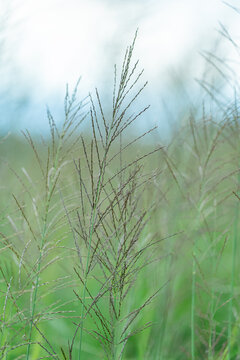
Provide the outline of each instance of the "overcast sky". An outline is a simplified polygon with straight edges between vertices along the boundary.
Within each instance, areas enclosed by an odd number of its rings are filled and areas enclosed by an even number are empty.
[[[5,39],[3,46],[3,54],[0,62],[2,77],[2,87],[11,87],[10,93],[17,96],[30,93],[32,103],[41,107],[45,112],[45,105],[63,96],[67,82],[71,85],[75,83],[79,76],[82,76],[81,92],[86,94],[97,86],[101,89],[111,86],[113,63],[121,64],[122,57],[126,47],[132,40],[135,30],[139,27],[139,32],[135,53],[145,71],[145,76],[149,81],[148,94],[152,95],[153,106],[159,101],[164,92],[172,74],[181,74],[181,70],[186,66],[187,72],[182,75],[193,81],[195,77],[201,76],[204,62],[199,53],[203,50],[212,50],[215,41],[218,37],[219,21],[228,27],[234,37],[239,38],[238,24],[240,16],[222,1],[218,0],[115,0],[43,0],[39,1],[25,0],[0,0],[2,15],[5,21],[3,31]],[[35,126],[39,127],[47,119],[39,121],[35,119]],[[26,122],[20,125],[29,126],[27,116]],[[231,5],[237,5],[237,1],[231,1]],[[18,126],[18,121],[17,117],[13,123]]]

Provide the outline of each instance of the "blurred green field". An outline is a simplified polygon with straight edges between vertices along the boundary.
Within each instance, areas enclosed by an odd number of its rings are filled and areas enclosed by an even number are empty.
[[[239,185],[239,119],[232,114],[221,123],[215,123],[210,119],[201,119],[198,123],[191,119],[167,145],[141,163],[149,173],[158,171],[157,175],[146,183],[145,193],[140,206],[147,206],[155,201],[156,205],[139,240],[143,244],[152,237],[157,240],[163,239],[154,250],[147,254],[149,265],[140,271],[124,306],[133,310],[146,301],[151,294],[161,289],[136,320],[133,330],[152,322],[152,326],[129,338],[122,359],[193,359],[192,341],[194,341],[194,355],[196,359],[237,359],[239,352],[239,296],[237,247],[239,227],[238,191]],[[2,359],[25,358],[34,279],[28,269],[34,271],[38,257],[37,243],[32,241],[32,234],[28,226],[29,221],[35,234],[39,234],[42,218],[42,205],[44,194],[40,171],[30,147],[23,139],[10,137],[0,143],[1,163],[1,202],[0,206],[1,222],[1,335]],[[79,182],[73,160],[83,156],[77,142],[73,153],[68,156],[60,178],[61,192],[57,191],[51,202],[48,236],[42,267],[35,317],[37,329],[33,328],[33,342],[30,359],[51,358],[43,348],[54,349],[60,358],[65,359],[60,349],[62,347],[67,359],[68,347],[80,316],[80,304],[73,290],[80,294],[82,286],[73,268],[79,266],[73,236],[67,222],[64,207],[68,208],[72,221],[76,221],[76,212],[80,202]],[[105,355],[100,343],[89,334],[95,322],[90,317],[85,320],[82,353],[82,359],[104,359]],[[125,151],[122,161],[135,158],[137,153],[145,153],[149,151],[150,144],[143,143],[139,147],[135,145],[134,151]],[[94,270],[88,285],[94,294],[99,287],[99,282],[95,278]],[[47,144],[37,144],[40,156],[45,160]],[[107,312],[108,300],[98,302],[102,310]],[[113,164],[107,171],[114,173],[117,164]],[[77,359],[77,349],[73,349],[72,359]],[[13,195],[24,210],[20,211]],[[194,324],[194,339],[191,331]],[[229,344],[232,350],[229,356]],[[87,170],[83,176],[88,177]]]
[[[239,227],[239,178],[240,129],[238,108],[235,104],[215,119],[212,115],[189,116],[167,142],[162,144],[154,130],[133,137],[129,129],[137,125],[138,119],[147,108],[140,109],[138,114],[131,114],[129,110],[146,85],[141,86],[130,96],[142,73],[135,75],[137,64],[130,66],[134,42],[126,54],[119,82],[115,78],[112,113],[104,113],[98,92],[89,99],[90,110],[85,112],[85,107],[77,99],[77,87],[72,95],[66,94],[63,123],[58,128],[48,112],[50,130],[47,139],[33,137],[26,131],[23,137],[10,136],[0,140],[0,201],[0,269],[1,273],[0,290],[1,325],[0,332],[0,358],[6,360],[27,359],[89,359],[164,360],[197,359],[220,360],[240,359],[239,334],[239,270],[238,249]],[[89,122],[89,133],[79,131],[82,120]]]

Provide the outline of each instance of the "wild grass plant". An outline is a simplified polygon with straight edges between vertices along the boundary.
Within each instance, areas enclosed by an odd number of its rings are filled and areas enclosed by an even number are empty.
[[[14,230],[13,236],[7,237],[3,231],[2,236],[5,250],[10,249],[14,258],[14,275],[7,279],[8,265],[2,267],[2,271],[6,293],[3,303],[2,358],[16,357],[30,359],[45,355],[52,358],[85,359],[88,355],[83,346],[84,338],[91,335],[101,344],[104,358],[117,359],[122,358],[125,347],[130,337],[148,327],[150,322],[133,328],[136,319],[158,294],[160,286],[152,293],[147,292],[140,304],[130,300],[137,276],[148,265],[155,261],[144,253],[152,253],[161,240],[146,230],[149,218],[155,207],[155,202],[143,207],[142,194],[146,186],[157,174],[143,174],[143,161],[159,150],[159,147],[141,155],[130,158],[126,161],[125,152],[133,144],[149,133],[149,131],[126,144],[122,139],[129,126],[136,122],[142,113],[146,111],[146,107],[136,114],[130,114],[131,107],[145,87],[145,83],[134,91],[142,75],[143,71],[137,72],[137,63],[130,65],[134,43],[126,51],[118,85],[117,73],[115,69],[112,116],[107,118],[104,113],[98,91],[96,89],[96,104],[90,94],[90,111],[82,114],[83,103],[77,101],[77,86],[71,96],[66,92],[64,121],[60,130],[49,111],[48,111],[51,139],[40,151],[28,131],[23,133],[33,152],[38,173],[37,180],[33,179],[26,169],[22,167],[22,172],[28,182],[27,186],[19,173],[11,169],[23,188],[22,198],[12,194],[19,218],[7,217]],[[72,319],[71,334],[63,346],[59,343],[56,350],[43,329],[47,323],[60,318]],[[90,117],[92,135],[86,140],[81,134],[77,135],[78,129],[85,117]],[[67,171],[74,171],[74,184],[67,184],[65,177]],[[73,160],[67,160],[73,152],[79,156]],[[56,301],[56,291],[62,301]],[[19,335],[22,340],[14,344]],[[68,288],[72,288],[70,294],[66,295]],[[62,270],[68,265],[67,274]],[[9,343],[10,332],[13,337]]]
[[[37,140],[26,130],[23,139],[6,138],[0,144],[1,153],[0,256],[1,261],[0,302],[1,310],[0,359],[116,359],[148,359],[153,360],[200,359],[219,360],[239,358],[239,286],[238,282],[239,186],[239,117],[237,102],[224,110],[218,119],[204,110],[199,118],[192,113],[167,144],[154,146],[150,139],[155,127],[134,138],[128,136],[132,126],[137,126],[139,117],[148,109],[147,105],[134,114],[135,104],[148,83],[141,83],[144,72],[138,70],[138,62],[133,62],[134,40],[127,50],[119,75],[115,66],[111,112],[104,110],[99,91],[80,102],[78,98],[78,83],[71,96],[67,88],[64,106],[64,119],[59,126],[48,110],[50,138]],[[89,121],[91,132],[86,134],[80,125]]]

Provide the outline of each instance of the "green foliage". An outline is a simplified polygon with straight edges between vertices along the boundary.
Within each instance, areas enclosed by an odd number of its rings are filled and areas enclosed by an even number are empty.
[[[132,105],[147,84],[139,85],[143,71],[137,72],[138,61],[132,65],[134,42],[127,50],[119,77],[115,68],[112,113],[105,113],[98,91],[83,101],[78,101],[77,86],[70,97],[67,88],[64,109],[64,120],[61,126],[57,126],[49,110],[50,139],[38,140],[25,131],[25,140],[10,137],[0,142],[1,157],[0,252],[0,304],[1,312],[0,335],[0,359],[122,359],[164,359],[168,360],[187,359],[207,359],[212,360],[237,359],[239,352],[239,286],[237,277],[239,266],[238,256],[239,212],[239,113],[235,103],[220,121],[204,114],[198,120],[191,116],[166,146],[153,147],[143,141],[154,129],[134,139],[128,136],[129,129],[148,108],[144,107],[136,114],[132,113]],[[81,133],[81,121],[90,121],[91,134]]]

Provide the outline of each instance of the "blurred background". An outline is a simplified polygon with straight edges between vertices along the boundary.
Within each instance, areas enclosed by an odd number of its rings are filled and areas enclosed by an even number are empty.
[[[236,89],[238,81],[239,52],[236,44],[227,39],[229,35],[237,42],[239,38],[239,16],[237,6],[238,1],[231,0],[229,4],[220,0],[166,0],[67,0],[43,0],[39,2],[28,0],[0,0],[1,21],[0,28],[0,134],[5,134],[27,128],[37,134],[45,132],[48,128],[48,122],[46,114],[46,106],[51,109],[56,122],[61,121],[66,82],[72,89],[80,76],[81,78],[79,89],[82,99],[97,87],[101,94],[106,108],[111,106],[111,97],[113,86],[113,72],[115,63],[120,69],[126,47],[132,40],[137,27],[139,32],[135,50],[135,59],[140,59],[140,68],[145,68],[144,79],[150,81],[141,101],[152,106],[139,124],[142,128],[156,123],[163,134],[189,114],[189,104],[192,110],[201,108],[203,101],[214,92],[228,100],[233,96],[229,89]],[[228,90],[226,83],[231,84]]]

